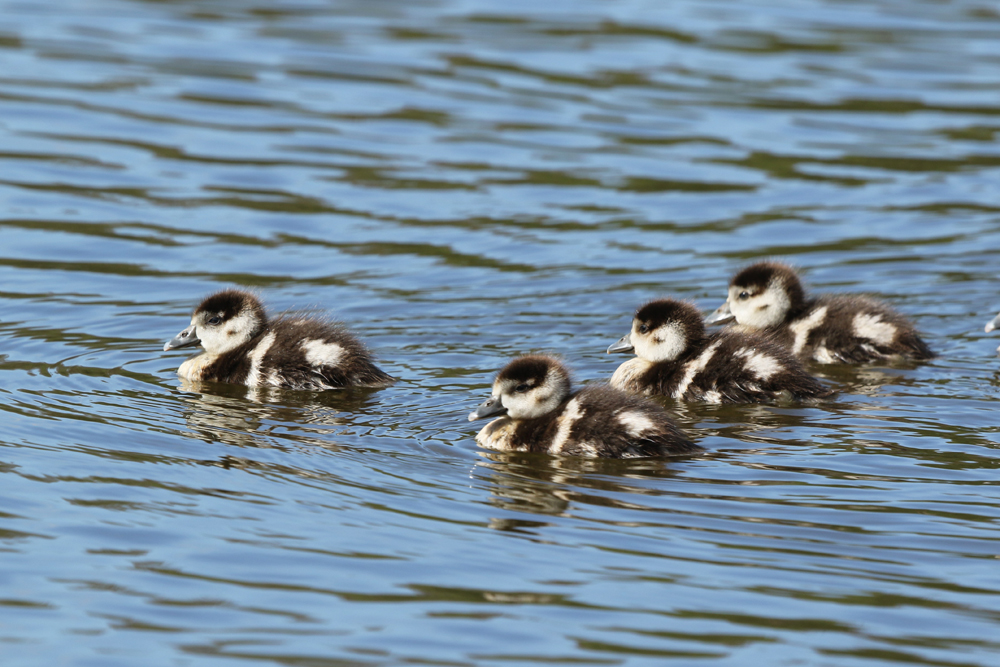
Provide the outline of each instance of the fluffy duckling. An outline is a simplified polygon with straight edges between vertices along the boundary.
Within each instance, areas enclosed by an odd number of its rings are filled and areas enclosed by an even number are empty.
[[[634,458],[690,453],[700,450],[675,425],[662,407],[650,401],[604,386],[589,386],[572,393],[568,372],[558,360],[548,356],[532,355],[515,358],[499,372],[493,384],[492,396],[468,416],[469,421],[500,415],[504,415],[488,423],[476,436],[477,443],[484,448],[502,451],[533,452],[589,457]]]
[[[768,332],[800,358],[825,363],[860,363],[895,357],[922,360],[931,359],[934,355],[907,319],[884,303],[859,295],[824,295],[807,299],[797,274],[790,266],[778,262],[762,261],[751,265],[737,273],[730,282],[727,301],[706,319],[709,324],[720,324],[734,320],[744,327]]]
[[[185,361],[178,369],[178,374],[185,379],[241,384],[251,387],[269,386],[301,390],[321,390],[345,387],[385,387],[395,380],[374,365],[365,346],[341,326],[324,319],[284,316],[269,320],[259,300],[251,293],[235,289],[228,289],[209,296],[194,311],[189,326],[164,345],[164,351],[200,344],[204,352]]]
[[[644,304],[634,315],[631,332],[609,347],[607,353],[635,351],[637,357],[622,364],[613,375],[610,385],[623,390],[648,395],[665,395],[678,399],[702,400],[714,403],[755,403],[789,396],[796,399],[824,397],[833,393],[805,371],[799,362],[782,347],[763,333],[727,329],[707,336],[701,314],[693,304],[672,299],[663,299]]]

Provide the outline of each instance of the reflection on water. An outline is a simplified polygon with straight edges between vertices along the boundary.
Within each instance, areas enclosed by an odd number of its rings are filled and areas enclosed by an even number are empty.
[[[592,504],[629,509],[637,508],[633,494],[663,494],[661,482],[677,476],[671,469],[671,460],[615,460],[585,459],[534,454],[505,453],[489,451],[480,454],[490,462],[478,464],[472,476],[486,478],[490,483],[491,503],[505,510],[535,514],[551,514],[564,517],[574,504]],[[507,531],[507,526],[522,527],[521,522],[494,520],[491,526]],[[646,486],[639,483],[646,480],[658,482],[655,486]]]
[[[1000,442],[996,342],[981,327],[997,310],[997,44],[1000,14],[982,2],[618,3],[347,3],[100,0],[54,4],[0,1],[0,192],[0,550],[4,555],[0,612],[5,665],[258,662],[325,665],[660,664],[664,661],[729,663],[846,664],[994,665],[998,654],[996,453]],[[807,405],[719,406],[663,402],[706,452],[671,461],[597,461],[478,451],[466,416],[505,361],[522,352],[560,353],[579,385],[607,380],[621,360],[603,354],[642,302],[665,295],[694,301],[707,311],[724,298],[728,277],[749,260],[774,256],[797,265],[810,289],[872,293],[912,317],[940,357],[929,363],[810,369],[839,393]],[[183,382],[161,347],[200,296],[231,284],[258,288],[275,309],[329,312],[360,334],[399,383],[385,390],[308,393]]]
[[[254,468],[264,472],[271,472],[308,478],[322,478],[324,473],[309,469],[297,469],[272,463],[263,463],[254,459],[253,449],[275,449],[281,452],[323,450],[334,453],[342,450],[341,436],[355,437],[360,434],[352,426],[351,416],[371,412],[377,404],[374,395],[377,390],[357,389],[322,393],[284,390],[272,387],[253,388],[196,381],[180,378],[180,402],[186,427],[192,436],[207,443],[217,443],[246,450],[238,454],[226,454],[217,459],[203,463],[229,468]]]

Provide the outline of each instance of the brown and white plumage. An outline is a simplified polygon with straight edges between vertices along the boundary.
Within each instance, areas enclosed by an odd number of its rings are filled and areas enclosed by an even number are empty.
[[[798,357],[823,363],[860,363],[895,357],[922,360],[931,359],[934,355],[907,318],[882,302],[860,295],[825,295],[808,299],[795,270],[779,262],[764,261],[750,265],[736,274],[730,282],[727,301],[708,318],[709,324],[722,323],[734,320],[744,327],[766,331]]]
[[[558,360],[541,354],[515,358],[498,373],[493,385],[492,396],[468,416],[470,421],[492,416],[504,415],[486,425],[476,436],[477,443],[484,448],[502,451],[533,452],[589,457],[626,458],[650,457],[690,453],[700,450],[674,424],[662,406],[606,386],[589,386],[572,393],[568,372]]]
[[[321,390],[345,387],[385,387],[394,380],[373,364],[370,354],[362,343],[343,327],[324,319],[288,316],[269,319],[257,297],[247,291],[228,289],[209,296],[195,309],[189,326],[163,346],[165,351],[200,344],[204,352],[185,361],[177,371],[185,379],[241,384],[251,387],[278,387],[303,390]]]
[[[699,310],[692,304],[672,299],[663,299],[646,303],[635,312],[631,332],[607,349],[609,353],[635,351],[637,357],[622,364],[612,376],[611,385],[620,389],[646,395],[665,395],[676,399],[701,400],[716,403],[754,403],[787,397],[801,399],[829,396],[832,392],[805,371],[800,362],[766,335],[752,331],[724,330],[708,336]]]

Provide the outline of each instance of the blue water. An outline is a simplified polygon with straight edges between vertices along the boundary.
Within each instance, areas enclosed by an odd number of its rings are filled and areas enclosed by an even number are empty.
[[[95,666],[260,664],[335,667],[399,665],[888,665],[993,666],[1000,660],[998,343],[981,329],[1000,307],[996,264],[1000,242],[1000,11],[986,2],[485,2],[264,2],[93,0],[41,3],[0,0],[0,652],[2,664]],[[563,356],[580,384],[606,380],[623,358],[604,354],[643,300],[671,294],[714,309],[737,267],[764,256],[796,264],[812,290],[873,293],[910,316],[940,357],[928,364],[811,368],[840,394],[813,406],[721,406],[666,403],[706,453],[673,461],[599,461],[479,451],[465,415],[487,396],[494,371],[516,354],[542,350]],[[333,314],[360,334],[399,383],[383,391],[249,393],[241,387],[184,385],[174,373],[185,355],[161,351],[205,294],[230,284],[255,288],[273,312],[295,309]]]

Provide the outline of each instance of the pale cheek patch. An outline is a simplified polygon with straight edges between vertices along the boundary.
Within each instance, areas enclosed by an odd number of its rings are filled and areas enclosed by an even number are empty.
[[[785,286],[780,280],[774,279],[768,285],[764,291],[746,300],[740,300],[738,296],[742,289],[738,287],[731,288],[729,297],[730,309],[739,324],[761,329],[779,325],[783,322],[791,305]]]
[[[816,310],[808,317],[802,320],[796,322],[789,327],[794,336],[793,348],[792,349],[793,354],[799,354],[804,347],[812,330],[819,326],[824,322],[828,308],[825,306]]]
[[[667,361],[675,359],[683,353],[686,347],[686,340],[683,330],[679,324],[673,323],[657,328],[652,334],[641,334],[633,329],[632,336],[636,354],[641,358],[654,362]]]
[[[218,328],[199,325],[197,330],[203,346],[209,353],[220,354],[236,348],[250,340],[259,326],[258,320],[248,311],[243,311],[229,322],[224,328]]]
[[[226,351],[232,347],[230,339],[221,331],[199,326],[196,330],[196,334],[201,341],[201,345],[209,354],[219,354]]]
[[[507,415],[513,419],[532,419],[547,413],[551,410],[545,397],[538,395],[538,392],[524,393],[516,393],[502,392],[501,397],[502,405],[507,408]]]
[[[566,396],[567,389],[564,383],[565,379],[557,374],[550,371],[542,383],[534,386],[526,393],[512,393],[507,386],[502,394],[503,398],[503,405],[508,408],[508,416],[514,419],[530,419],[539,417],[555,410]]]
[[[630,435],[634,437],[639,437],[645,432],[650,431],[655,429],[653,422],[646,416],[639,412],[625,412],[618,415],[618,420]]]
[[[341,346],[334,343],[327,343],[321,340],[315,339],[306,340],[301,343],[301,348],[305,354],[306,360],[310,365],[317,366],[335,366],[340,362],[344,354],[344,350]]]
[[[889,323],[883,322],[878,314],[858,313],[853,320],[853,328],[854,332],[858,337],[867,339],[881,345],[887,345],[892,343],[895,338],[897,330],[895,326]]]
[[[242,341],[250,339],[257,328],[258,323],[251,313],[244,311],[234,318],[230,327],[228,328],[227,333]]]

